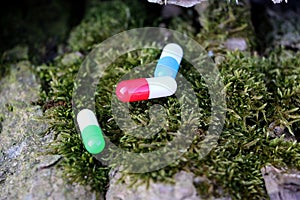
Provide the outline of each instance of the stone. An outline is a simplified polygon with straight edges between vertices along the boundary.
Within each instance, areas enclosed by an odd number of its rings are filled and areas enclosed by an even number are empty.
[[[126,176],[125,183],[118,182],[121,176],[121,172],[110,173],[110,186],[107,192],[106,197],[107,200],[141,200],[139,199],[148,200],[155,200],[159,199],[168,200],[198,200],[202,199],[197,195],[196,189],[193,183],[194,175],[190,173],[183,171],[179,171],[174,177],[174,183],[176,184],[156,182],[150,181],[148,189],[147,184],[143,183],[136,183],[134,187],[130,187],[130,176]]]
[[[194,6],[203,2],[205,2],[208,0],[148,0],[148,2],[162,4],[160,5],[166,4],[164,5],[171,4],[172,4],[184,7],[190,7]],[[272,0],[274,4],[283,2],[283,0]],[[235,3],[237,4],[240,2],[237,0],[235,0]],[[288,0],[284,0],[286,4],[287,2],[288,4]]]
[[[283,137],[284,140],[287,141],[293,142],[297,141],[297,139],[295,135],[290,133],[288,128],[283,125],[279,123],[274,121],[269,125],[267,134],[271,139]]]
[[[272,0],[274,4],[279,3],[280,3],[284,0]],[[285,4],[286,3],[289,1],[285,0]]]
[[[206,0],[148,0],[148,2],[162,4],[160,5],[166,4],[164,5],[171,4],[172,4],[184,7],[191,7],[195,5],[205,1]]]
[[[74,64],[84,57],[83,56],[80,52],[76,51],[78,52],[74,52],[70,53],[64,55],[61,61],[61,63],[65,66],[69,66]]]
[[[0,148],[0,200],[13,199],[35,200],[44,199],[103,199],[99,193],[91,191],[88,186],[82,186],[77,183],[69,183],[63,177],[63,169],[56,167],[62,158],[60,155],[47,155],[49,142],[53,141],[54,133],[44,134],[48,127],[47,121],[41,117],[43,117],[42,107],[31,104],[39,99],[40,85],[33,72],[32,65],[29,61],[21,61],[10,64],[10,69],[6,76],[2,77],[0,81],[0,109],[1,117]],[[26,56],[21,57],[26,58]]]
[[[300,199],[300,172],[298,171],[293,171],[291,170],[287,171],[282,169],[278,169],[271,165],[269,165],[262,168],[261,172],[263,176],[267,192],[269,196],[270,200],[280,200],[285,199],[292,200],[296,200]]]
[[[232,51],[236,50],[245,51],[247,48],[247,44],[245,39],[243,38],[230,38],[225,41],[224,45],[228,50],[232,50]]]

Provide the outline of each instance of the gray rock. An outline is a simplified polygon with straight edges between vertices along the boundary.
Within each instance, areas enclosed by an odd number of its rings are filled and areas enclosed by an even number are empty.
[[[27,61],[23,61],[15,64],[11,64],[8,75],[0,80],[0,107],[2,132],[1,130],[0,135],[0,200],[13,199],[39,200],[44,199],[101,199],[101,195],[90,191],[90,188],[82,186],[75,183],[69,184],[62,178],[63,170],[54,166],[62,159],[60,155],[46,155],[47,146],[53,139],[53,133],[43,135],[48,126],[46,121],[42,118],[43,114],[42,109],[38,106],[31,105],[31,101],[37,101],[39,97],[40,86],[33,73],[31,63]]]
[[[261,170],[265,183],[266,189],[270,198],[270,200],[280,200],[285,199],[292,200],[296,200],[300,199],[300,172],[298,171],[288,171],[280,169],[278,169],[270,165],[269,166],[263,167]]]
[[[228,50],[232,50],[232,51],[236,50],[245,51],[247,48],[247,44],[245,39],[243,38],[231,38],[227,40],[224,44],[224,45]]]
[[[69,66],[74,64],[79,61],[79,60],[83,58],[83,55],[79,52],[72,52],[74,53],[69,53],[64,55],[61,61],[61,63],[65,66]]]
[[[282,138],[286,141],[294,142],[297,141],[297,140],[294,134],[290,133],[288,128],[283,125],[278,122],[280,121],[274,121],[269,125],[267,135],[271,138],[277,138],[284,137]]]
[[[182,171],[177,173],[174,177],[175,184],[161,183],[157,183],[150,181],[149,189],[145,183],[136,184],[138,187],[130,187],[130,176],[125,177],[125,183],[119,183],[118,181],[121,175],[120,172],[115,173],[114,175],[110,177],[110,186],[108,191],[106,195],[106,200],[113,200],[117,199],[122,200],[155,200],[159,199],[168,200],[199,200],[201,199],[197,194],[196,190],[193,184],[193,174]]]
[[[272,0],[274,4],[283,2],[283,0]],[[287,0],[285,0],[285,3],[287,3]]]
[[[148,2],[162,4],[172,4],[184,7],[191,7],[202,2],[207,1],[205,0],[148,0]]]

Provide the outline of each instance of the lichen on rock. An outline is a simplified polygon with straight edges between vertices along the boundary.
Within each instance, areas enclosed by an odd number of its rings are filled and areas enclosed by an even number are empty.
[[[75,183],[69,185],[61,176],[63,169],[52,166],[57,163],[57,155],[52,155],[44,156],[48,151],[49,144],[53,141],[53,133],[49,133],[45,135],[48,125],[47,120],[44,119],[42,110],[40,106],[31,104],[40,98],[40,84],[32,70],[32,64],[28,61],[17,61],[7,64],[9,73],[0,80],[0,112],[2,115],[2,128],[0,140],[1,145],[0,148],[0,191],[1,195],[0,199],[27,199],[34,200],[51,198],[64,199],[90,199],[100,195],[94,192],[91,192],[88,188]]]

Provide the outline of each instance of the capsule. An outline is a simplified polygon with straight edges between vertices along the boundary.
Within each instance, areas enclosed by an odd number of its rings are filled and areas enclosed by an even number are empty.
[[[91,153],[92,154],[97,154],[101,152],[104,149],[105,145],[105,139],[104,141],[103,133],[98,123],[97,119],[95,115],[92,110],[86,109],[82,109],[77,115],[77,120],[81,134],[84,145],[87,151]]]
[[[177,84],[175,80],[171,77],[167,76],[163,77],[145,78],[141,78],[132,80],[126,80],[119,83],[116,88],[116,94],[118,99],[123,102],[132,102],[145,100],[157,98],[170,96],[174,94],[175,93],[177,88]]]
[[[162,53],[158,62],[154,73],[154,77],[169,76],[173,77],[175,79],[179,69],[180,63],[182,59],[183,55],[183,51],[181,47],[178,44],[172,43],[168,44],[163,48],[163,49]]]

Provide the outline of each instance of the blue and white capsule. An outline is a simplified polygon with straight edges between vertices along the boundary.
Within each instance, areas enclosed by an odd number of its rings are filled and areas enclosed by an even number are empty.
[[[163,49],[162,53],[158,62],[154,73],[154,77],[170,76],[171,77],[175,79],[178,72],[179,68],[183,55],[183,51],[181,47],[178,44],[174,43],[168,43]]]

